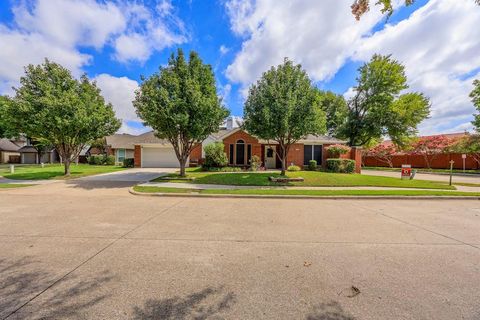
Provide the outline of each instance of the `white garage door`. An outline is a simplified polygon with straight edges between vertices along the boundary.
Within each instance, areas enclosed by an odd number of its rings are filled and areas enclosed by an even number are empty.
[[[142,167],[151,168],[157,167],[162,168],[162,167],[169,168],[174,168],[179,167],[179,163],[173,148],[167,148],[169,147],[161,148],[152,148],[144,147],[142,151]]]

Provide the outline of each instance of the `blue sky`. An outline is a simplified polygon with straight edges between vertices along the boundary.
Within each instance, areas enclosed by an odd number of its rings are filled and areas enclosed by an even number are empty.
[[[388,22],[375,6],[357,23],[349,11],[351,0],[296,0],[286,1],[262,0],[196,0],[174,1],[29,0],[3,0],[9,4],[0,8],[0,46],[5,49],[0,54],[0,92],[7,94],[12,93],[10,87],[17,85],[23,66],[29,63],[39,63],[46,57],[63,64],[77,76],[83,72],[96,79],[106,98],[114,104],[118,116],[125,120],[121,131],[136,133],[144,130],[131,105],[133,93],[142,75],[148,76],[166,63],[170,54],[178,48],[198,51],[205,63],[213,65],[220,95],[233,115],[241,116],[248,86],[272,65],[278,64],[286,56],[302,64],[318,87],[348,96],[349,90],[355,83],[358,68],[375,53],[390,54],[405,64],[412,91],[424,92],[432,101],[432,116],[420,126],[421,133],[431,133],[469,130],[474,109],[468,98],[472,80],[480,75],[480,34],[476,23],[480,18],[480,10],[467,0],[419,0],[409,7],[399,6]]]

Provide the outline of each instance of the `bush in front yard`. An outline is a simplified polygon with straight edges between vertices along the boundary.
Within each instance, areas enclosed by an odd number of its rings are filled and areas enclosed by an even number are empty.
[[[308,166],[308,170],[313,171],[315,171],[317,168],[317,161],[315,160],[310,160]]]
[[[302,170],[301,169],[300,167],[295,165],[292,165],[288,167],[287,170],[288,171],[293,172]]]
[[[133,168],[134,166],[134,159],[132,158],[127,158],[125,159],[124,159],[123,163],[123,167],[128,168]]]
[[[256,155],[254,155],[251,157],[250,164],[250,170],[253,171],[258,171],[261,167],[262,162],[261,161],[260,157]]]
[[[339,144],[334,144],[336,145],[333,145],[326,147],[326,149],[329,153],[331,158],[338,158],[342,155],[347,153],[351,150],[350,149],[348,146]]]
[[[90,155],[92,156],[88,157],[88,164],[93,165],[102,165],[104,162],[104,156],[102,155]]]
[[[329,172],[340,173],[354,173],[355,169],[355,161],[350,159],[339,159],[333,158],[335,159],[327,159],[326,162],[327,171]]]
[[[213,172],[241,172],[242,170],[242,168],[238,167],[202,167],[203,172],[204,171]]]
[[[224,148],[224,144],[220,142],[217,142],[206,145],[204,148],[205,156],[205,160],[203,166],[207,168],[219,168],[224,167],[228,165],[228,159],[225,153]]]
[[[111,155],[110,155],[106,157],[105,158],[104,164],[107,165],[115,165],[115,156]]]

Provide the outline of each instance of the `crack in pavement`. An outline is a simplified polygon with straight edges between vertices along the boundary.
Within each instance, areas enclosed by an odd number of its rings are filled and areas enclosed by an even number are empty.
[[[158,213],[146,219],[146,220],[112,241],[94,254],[79,264],[71,270],[62,276],[44,289],[7,315],[3,320],[7,319],[13,315],[54,286],[59,283],[71,274],[83,266],[96,257],[109,248],[117,242],[131,233],[158,217],[162,215],[166,214],[166,212],[175,207],[181,203],[186,201],[183,199],[164,209]]]

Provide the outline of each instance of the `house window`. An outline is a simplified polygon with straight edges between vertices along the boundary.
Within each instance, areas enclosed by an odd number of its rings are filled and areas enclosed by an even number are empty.
[[[322,145],[304,145],[304,165],[308,165],[310,160],[315,160],[317,161],[317,165],[321,165],[322,163]]]
[[[233,165],[234,163],[234,146],[235,145],[231,144],[229,146],[229,164]]]
[[[238,140],[236,143],[236,157],[235,157],[237,166],[238,165],[245,165],[245,142],[242,140]]]
[[[125,158],[126,150],[124,149],[117,149],[117,162],[122,163],[123,163],[123,162]]]
[[[250,144],[248,145],[247,146],[247,163],[250,164],[252,155],[252,145]]]

